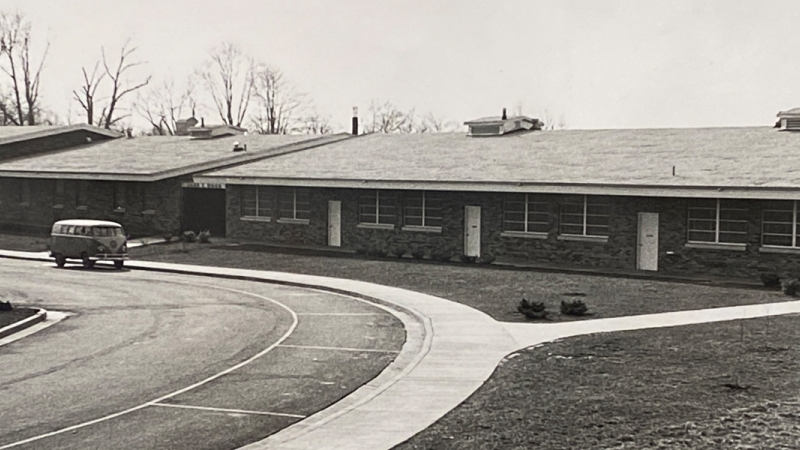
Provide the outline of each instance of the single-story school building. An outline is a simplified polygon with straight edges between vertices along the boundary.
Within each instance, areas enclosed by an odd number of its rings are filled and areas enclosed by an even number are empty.
[[[207,127],[193,127],[180,136],[151,136],[131,137],[84,125],[76,127],[3,127],[0,131],[0,229],[33,234],[45,234],[56,220],[75,218],[109,220],[121,223],[129,234],[135,236],[174,235],[183,230],[210,230],[213,236],[225,235],[225,190],[219,185],[194,183],[192,176],[197,173],[290,153],[348,138],[350,134],[330,135],[325,137],[244,135],[244,129],[223,126]],[[7,146],[2,138],[4,130],[13,128],[11,135]],[[67,142],[60,147],[50,141]]]
[[[226,187],[226,230],[228,237],[276,244],[403,252],[425,252],[427,258],[457,255],[488,257],[552,266],[598,268],[752,277],[765,272],[800,273],[800,241],[798,237],[798,201],[800,197],[800,134],[775,128],[739,128],[540,131],[537,120],[524,117],[490,118],[467,122],[471,133],[364,135],[296,153],[196,175],[193,181]]]

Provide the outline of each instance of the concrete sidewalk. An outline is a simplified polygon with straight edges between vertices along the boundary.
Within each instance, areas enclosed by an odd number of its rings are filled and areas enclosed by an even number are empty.
[[[400,310],[417,318],[417,324],[407,328],[407,345],[403,354],[378,377],[336,404],[261,441],[244,447],[248,450],[273,449],[389,449],[426,428],[466,399],[485,382],[505,356],[520,349],[565,337],[593,333],[674,326],[796,313],[800,313],[800,301],[571,322],[554,324],[501,323],[483,313],[458,303],[420,293],[358,281],[286,273],[138,261],[129,261],[128,268],[253,280],[316,288],[354,295]],[[0,256],[49,261],[39,255],[0,251]]]

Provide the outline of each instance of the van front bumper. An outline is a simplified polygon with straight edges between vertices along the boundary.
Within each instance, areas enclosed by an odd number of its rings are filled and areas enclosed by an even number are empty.
[[[88,258],[93,261],[102,260],[111,260],[116,261],[129,259],[128,254],[115,254],[99,253]]]

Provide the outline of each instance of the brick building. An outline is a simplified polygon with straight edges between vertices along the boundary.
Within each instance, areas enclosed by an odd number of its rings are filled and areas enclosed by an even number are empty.
[[[214,127],[209,135],[124,137],[95,127],[80,126],[76,127],[50,127],[70,130],[58,133],[53,130],[36,130],[38,134],[26,140],[24,135],[14,137],[14,152],[0,139],[0,162],[0,229],[36,234],[47,233],[53,222],[60,219],[79,218],[110,220],[123,224],[130,235],[138,236],[174,233],[187,229],[195,230],[210,229],[214,235],[225,235],[225,195],[223,186],[193,183],[192,176],[196,173],[298,151],[346,138],[350,135],[336,135],[323,137],[243,135],[241,129]],[[72,136],[79,132],[96,134],[91,136]],[[68,143],[58,148],[53,141]],[[48,127],[15,127],[15,129]]]
[[[678,274],[702,273],[753,277],[764,272],[800,272],[800,244],[797,225],[800,182],[793,168],[800,167],[800,134],[764,128],[538,131],[534,118],[486,118],[468,123],[474,132],[406,135],[365,135],[302,152],[194,176],[196,182],[225,184],[227,195],[227,236],[276,244],[397,252],[422,252],[434,258],[460,254],[556,266],[644,270]]]

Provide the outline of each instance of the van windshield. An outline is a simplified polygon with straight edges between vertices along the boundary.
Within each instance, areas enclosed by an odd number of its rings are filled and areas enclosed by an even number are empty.
[[[96,237],[107,237],[124,236],[122,228],[116,227],[93,227],[93,235]]]

